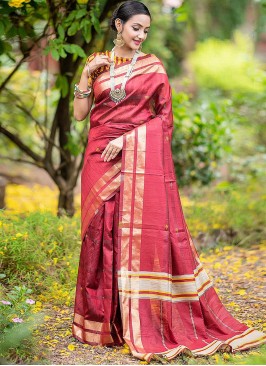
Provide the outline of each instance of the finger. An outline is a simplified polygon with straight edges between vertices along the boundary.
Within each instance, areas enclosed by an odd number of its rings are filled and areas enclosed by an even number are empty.
[[[115,158],[117,155],[117,153],[113,153],[115,154],[111,154],[107,160],[107,161],[111,161],[110,160]]]
[[[101,157],[105,156],[105,155],[108,150],[108,145],[107,145],[101,155]]]
[[[110,147],[110,148],[107,153],[105,159],[106,157],[106,161],[109,161],[114,158],[117,154],[118,153],[116,147],[115,149]]]
[[[104,158],[104,162],[105,161],[108,159],[112,152],[113,151],[109,148],[106,153]]]

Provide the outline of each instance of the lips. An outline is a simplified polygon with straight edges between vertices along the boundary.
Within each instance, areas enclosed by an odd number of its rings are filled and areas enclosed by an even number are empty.
[[[142,42],[140,41],[138,41],[134,40],[134,42],[137,46],[138,45]]]

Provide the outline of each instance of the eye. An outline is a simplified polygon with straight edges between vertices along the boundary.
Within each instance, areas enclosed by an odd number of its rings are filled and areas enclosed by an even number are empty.
[[[140,29],[138,28],[133,27],[134,31],[138,31]]]

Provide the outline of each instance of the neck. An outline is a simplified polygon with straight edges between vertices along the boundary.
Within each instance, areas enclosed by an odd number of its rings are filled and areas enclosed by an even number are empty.
[[[121,47],[119,47],[115,46],[114,51],[116,56],[126,58],[132,58],[134,55],[136,50],[131,49],[131,48],[125,45]]]

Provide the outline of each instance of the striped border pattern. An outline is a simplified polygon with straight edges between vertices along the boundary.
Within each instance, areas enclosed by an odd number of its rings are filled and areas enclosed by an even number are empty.
[[[82,239],[83,239],[87,230],[89,223],[94,216],[98,213],[99,208],[103,203],[104,201],[108,199],[111,194],[120,186],[121,182],[121,159],[109,169],[95,184],[91,189],[88,195],[82,205],[81,212],[82,212],[81,225],[81,235]]]

